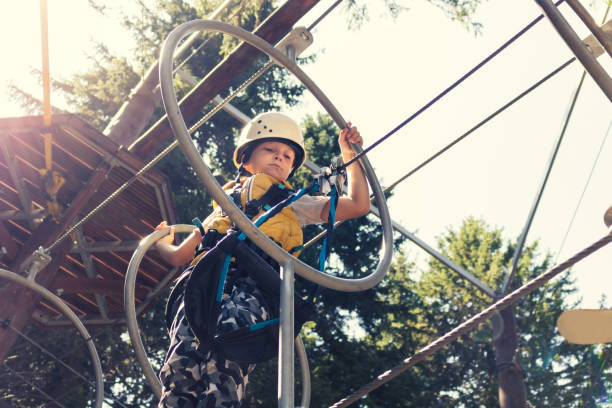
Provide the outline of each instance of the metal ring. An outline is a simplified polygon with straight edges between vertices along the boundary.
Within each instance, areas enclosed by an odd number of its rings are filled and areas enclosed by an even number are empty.
[[[93,365],[96,381],[95,380],[96,392],[95,408],[101,408],[103,403],[104,395],[103,377],[100,360],[89,333],[83,324],[77,316],[62,300],[47,289],[32,280],[29,280],[15,273],[0,268],[0,278],[5,278],[23,286],[37,293],[52,303],[72,322],[86,342]]]
[[[130,260],[126,274],[124,289],[124,305],[126,312],[127,327],[130,338],[135,350],[136,357],[148,382],[157,398],[161,398],[162,386],[153,369],[148,359],[140,334],[137,319],[135,305],[135,287],[137,274],[142,260],[150,247],[161,238],[169,233],[171,227],[175,227],[175,233],[191,233],[195,227],[187,224],[179,224],[155,231],[141,240]],[[297,336],[295,344],[302,374],[302,407],[308,407],[310,400],[310,381],[308,364],[305,350],[301,339]]]
[[[224,192],[207,167],[190,137],[179,108],[173,85],[172,66],[174,50],[179,42],[190,33],[198,31],[217,31],[239,38],[267,54],[276,62],[282,65],[296,76],[311,92],[319,101],[340,128],[346,127],[346,122],[330,101],[309,77],[293,62],[263,39],[239,27],[213,20],[194,20],[183,24],[174,29],[167,37],[160,56],[160,81],[162,98],[171,128],[182,150],[207,190],[230,218],[256,245],[281,264],[291,261],[295,263],[295,271],[303,277],[318,284],[335,290],[353,292],[369,289],[381,281],[388,269],[391,261],[393,240],[390,217],[383,192],[371,165],[365,156],[359,159],[372,189],[380,212],[383,231],[383,237],[379,262],[375,271],[366,277],[355,279],[338,278],[321,272],[298,260],[278,246],[257,228],[251,222]],[[357,154],[362,150],[359,146],[351,145]]]

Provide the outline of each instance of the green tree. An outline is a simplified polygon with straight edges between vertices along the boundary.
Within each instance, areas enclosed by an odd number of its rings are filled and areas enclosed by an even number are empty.
[[[493,344],[503,332],[501,316],[497,316],[469,335],[458,339],[434,357],[435,365],[439,367],[438,376],[446,379],[437,392],[438,396],[452,396],[452,406],[478,407],[499,405],[496,371],[520,368],[525,378],[528,402],[535,406],[584,406],[588,403],[592,368],[585,365],[592,353],[584,353],[584,347],[568,344],[556,332],[556,319],[564,310],[573,306],[567,302],[567,296],[576,290],[567,272],[517,302],[514,308],[518,347],[515,359],[500,365],[496,362]],[[436,260],[432,260],[415,288],[424,303],[424,313],[420,316],[433,337],[444,334],[492,302],[466,281],[450,271]],[[505,275],[504,268],[511,264],[514,245],[503,240],[500,229],[492,229],[482,221],[469,217],[457,231],[451,230],[438,241],[443,254],[493,288],[499,287]],[[541,261],[536,242],[526,247],[519,263],[516,276],[522,284],[549,269],[551,256],[547,253]],[[568,388],[567,383],[575,384]]]
[[[416,317],[421,313],[423,301],[411,291],[410,262],[402,261],[395,267],[395,273],[378,288],[359,294],[343,294],[322,290],[319,296],[316,320],[306,328],[306,340],[313,373],[313,407],[332,402],[394,362],[405,352],[422,343],[428,330]],[[91,70],[65,80],[55,80],[54,87],[64,92],[71,111],[103,130],[158,53],[164,37],[174,27],[182,22],[207,16],[220,2],[175,0],[162,2],[142,0],[139,15],[124,14],[122,18],[137,44],[133,59],[118,58],[102,44],[95,44]],[[155,400],[133,359],[133,354],[124,327],[91,330],[102,359],[107,389],[129,406],[155,406]],[[350,278],[366,275],[375,267],[380,233],[377,223],[366,218],[349,222],[336,232],[332,243],[334,251],[329,272]],[[34,346],[24,345],[16,350],[10,364],[17,372],[30,374],[45,391],[68,407],[83,407],[92,394],[80,379],[59,373],[56,366]],[[284,70],[275,67],[231,103],[249,115],[297,103],[304,89],[288,81]],[[206,215],[210,210],[210,199],[179,152],[175,152],[158,165],[170,178],[180,222],[189,222],[194,215]],[[206,155],[220,181],[233,177],[235,170],[230,159],[239,122],[221,112],[194,133],[196,143]],[[69,359],[78,372],[90,372],[88,360],[80,339],[63,331],[51,331],[33,326],[28,328],[28,334],[46,348]],[[319,116],[303,121],[309,154],[319,164],[327,164],[332,154],[338,154],[335,138],[337,130],[328,116]],[[201,50],[182,69],[200,78],[226,56],[235,44],[235,40],[216,35],[204,38],[200,41]],[[142,336],[155,365],[159,366],[165,352],[167,337],[163,324],[163,300],[140,319]],[[275,406],[276,400],[275,373],[274,362],[259,366],[250,386],[247,401],[251,406]],[[419,387],[434,376],[408,374],[395,382],[398,386],[388,387],[372,394],[367,400],[371,406],[385,405],[387,400],[397,406],[403,405],[400,388],[413,390],[410,397],[417,401],[421,392]],[[224,20],[252,29],[274,9],[275,1],[251,0],[236,3]],[[39,406],[48,402],[44,397],[33,392],[11,373],[0,370],[1,379],[11,379],[11,385],[2,388],[0,398],[7,398],[22,406]],[[349,22],[363,21],[366,15],[363,3],[349,2]],[[459,4],[452,0],[441,0],[439,4],[455,7],[459,14],[481,1],[474,0]],[[264,63],[259,61],[230,86],[234,87]],[[316,265],[316,248],[302,255],[312,265]],[[401,11],[397,2],[384,0],[392,14]],[[352,333],[346,320],[361,327],[365,334]],[[295,178],[296,187],[307,182],[302,171]],[[107,12],[102,1],[89,1],[102,12]],[[363,361],[371,361],[368,370],[354,370]],[[37,102],[21,92],[22,100],[30,105]],[[151,124],[164,113],[159,108],[150,119]],[[187,86],[178,82],[179,97],[187,91]],[[314,234],[314,227],[306,231],[306,237]],[[436,389],[434,381],[429,389]]]

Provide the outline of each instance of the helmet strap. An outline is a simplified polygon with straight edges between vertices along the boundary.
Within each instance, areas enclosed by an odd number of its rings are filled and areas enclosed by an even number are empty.
[[[246,170],[245,170],[242,162],[241,162],[238,168],[237,175],[234,181],[235,181],[236,185],[240,183],[240,179],[244,172],[246,172]]]

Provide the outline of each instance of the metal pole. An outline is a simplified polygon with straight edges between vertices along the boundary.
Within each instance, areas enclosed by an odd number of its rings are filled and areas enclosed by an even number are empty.
[[[293,300],[294,288],[294,266],[292,261],[290,260],[281,266],[280,315],[279,351],[278,374],[278,399],[280,408],[294,408],[294,304]]]
[[[588,12],[582,5],[579,1],[575,0],[565,0],[592,33],[606,51],[611,58],[612,56],[612,37],[607,33],[599,26]]]
[[[283,265],[281,269],[280,310],[279,338],[278,389],[278,395],[279,407],[284,408],[294,408],[294,343],[295,339],[294,330],[294,266],[292,260],[288,259]],[[295,62],[296,56],[296,50],[294,46],[290,44],[286,48],[287,57],[290,61]]]
[[[392,227],[398,232],[421,248],[443,264],[464,278],[478,288],[482,292],[491,298],[496,300],[496,295],[492,288],[480,281],[473,275],[458,265],[453,262],[421,240],[398,223],[392,220]],[[370,212],[376,216],[379,216],[378,209],[372,204]]]
[[[559,11],[554,5],[551,0],[535,0],[542,9],[544,13],[562,38],[566,43],[570,49],[612,103],[612,79],[597,61],[595,57],[591,54],[585,45]]]
[[[547,168],[539,189],[537,193],[525,225],[516,248],[514,254],[510,271],[503,284],[501,290],[501,294],[505,294],[509,287],[519,261],[527,235],[538,207],[552,169],[554,162],[567,128],[582,85],[582,80],[581,80],[572,97],[572,101],[568,110],[561,133],[560,134],[553,149],[548,163]]]
[[[40,0],[41,35],[42,51],[42,71],[43,93],[43,113],[44,126],[48,127],[51,126],[51,115],[50,92],[49,54],[48,43],[48,23],[47,0]]]
[[[300,337],[296,335],[295,344],[295,350],[300,364],[300,368],[302,380],[302,392],[300,408],[308,408],[310,404],[311,387],[309,366],[307,357],[304,345]]]

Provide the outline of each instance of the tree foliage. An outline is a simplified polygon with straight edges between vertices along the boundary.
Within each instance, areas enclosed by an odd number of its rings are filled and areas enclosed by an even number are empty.
[[[556,320],[563,311],[574,306],[565,299],[576,290],[567,272],[521,299],[515,307],[518,342],[518,362],[524,373],[529,402],[534,406],[589,406],[590,376],[601,376],[601,371],[585,364],[593,355],[585,347],[568,344],[556,331]],[[437,390],[440,395],[453,396],[456,406],[497,406],[496,367],[492,342],[501,332],[500,319],[494,318],[467,336],[462,337],[434,357],[439,371],[448,381]],[[475,277],[494,288],[498,288],[511,264],[515,245],[504,241],[500,229],[492,229],[481,221],[469,217],[457,231],[449,230],[438,242],[443,254],[460,266],[471,272]],[[464,279],[451,272],[437,260],[432,260],[415,289],[424,302],[423,316],[433,336],[442,335],[491,303]],[[516,272],[517,285],[524,283],[544,272],[550,267],[551,254],[539,255],[537,242],[525,247]],[[567,386],[573,382],[577,387]]]
[[[312,406],[324,406],[334,402],[391,367],[488,305],[491,301],[436,260],[421,267],[398,250],[391,271],[377,287],[358,294],[319,290],[316,318],[302,329],[311,368]],[[520,359],[532,406],[594,406],[610,386],[610,346],[589,348],[567,345],[554,330],[556,318],[564,309],[572,306],[563,300],[575,289],[565,274],[516,304]],[[141,13],[121,16],[138,44],[132,60],[117,58],[101,44],[94,51],[91,70],[54,85],[66,92],[71,109],[102,131],[158,53],[164,36],[179,23],[208,15],[220,2],[175,0],[162,2],[140,0]],[[497,405],[495,362],[491,343],[500,329],[493,319],[359,401],[358,407],[476,407]],[[503,239],[501,230],[488,227],[484,222],[469,218],[456,230],[450,229],[439,240],[439,248],[448,257],[494,289],[499,287],[515,246]],[[127,406],[155,406],[155,400],[134,359],[131,345],[123,326],[91,330],[103,362],[107,389]],[[364,218],[347,222],[335,231],[328,273],[349,278],[364,277],[376,268],[381,233],[377,219]],[[25,342],[16,347],[6,365],[70,407],[83,407],[93,394],[81,380],[65,372],[36,347]],[[169,177],[180,223],[189,223],[194,216],[205,217],[210,210],[210,199],[180,152],[173,152],[157,166]],[[236,176],[231,158],[240,124],[222,111],[193,134],[197,145],[221,182]],[[249,115],[296,104],[304,89],[290,81],[283,69],[270,70],[231,103]],[[82,339],[65,331],[43,329],[32,325],[26,333],[81,372],[91,372]],[[302,120],[309,158],[323,166],[339,153],[336,138],[338,130],[328,115],[318,115]],[[143,340],[156,369],[161,364],[168,341],[162,319],[164,302],[162,298],[139,320]],[[235,41],[216,34],[199,40],[200,51],[182,67],[191,74],[201,78],[235,46]],[[251,378],[244,407],[276,406],[276,361],[260,364]],[[0,369],[0,393],[0,399],[11,400],[16,406],[38,406],[48,401],[6,367]],[[272,11],[275,1],[251,0],[237,3],[223,19],[251,30]],[[550,255],[539,256],[537,244],[528,245],[519,264],[517,279],[523,282],[549,268]],[[481,1],[431,0],[463,24],[471,24],[471,12]],[[349,1],[349,22],[359,24],[367,20],[366,2]],[[393,16],[407,7],[397,0],[382,0]],[[301,256],[308,264],[317,265],[318,249],[315,245]],[[308,172],[302,168],[292,180],[297,188],[309,182]],[[232,89],[264,63],[260,60],[236,81]],[[306,295],[311,287],[298,278],[296,287]],[[108,13],[103,1],[89,0],[101,13]],[[305,229],[306,239],[315,235],[321,228],[314,226]],[[178,93],[186,92],[187,86],[177,82]],[[159,109],[151,121],[163,115]],[[122,406],[109,400],[110,406]]]

